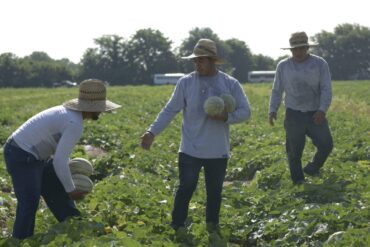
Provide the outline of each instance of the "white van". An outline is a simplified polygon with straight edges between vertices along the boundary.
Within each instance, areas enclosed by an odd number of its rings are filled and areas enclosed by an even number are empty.
[[[180,78],[184,76],[184,74],[182,73],[168,73],[164,74],[155,74],[153,80],[153,84],[156,85],[168,85],[170,84],[175,85]]]
[[[270,82],[274,81],[275,73],[275,71],[250,71],[248,74],[248,82],[255,83],[266,82]]]

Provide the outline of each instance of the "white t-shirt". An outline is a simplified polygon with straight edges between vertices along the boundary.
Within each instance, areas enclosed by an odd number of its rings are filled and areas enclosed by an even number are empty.
[[[83,118],[81,112],[68,109],[63,106],[54,106],[35,115],[28,120],[13,133],[12,136],[16,143],[24,150],[32,154],[39,160],[45,160],[49,158],[53,158],[53,163],[56,174],[68,193],[76,189],[73,182],[68,164],[70,155],[74,147],[80,138],[83,132]]]

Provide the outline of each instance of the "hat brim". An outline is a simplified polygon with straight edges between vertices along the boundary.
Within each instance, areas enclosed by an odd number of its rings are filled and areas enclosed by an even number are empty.
[[[119,105],[108,100],[98,100],[96,101],[80,100],[77,98],[70,100],[63,103],[63,106],[69,109],[77,111],[86,112],[107,112],[121,107],[121,105]]]
[[[281,48],[281,49],[286,50],[292,49],[300,47],[306,47],[304,46],[309,47],[313,47],[318,46],[318,43],[303,43],[301,44],[293,45],[293,46],[285,48]]]
[[[190,56],[181,57],[181,59],[189,60],[192,59],[199,57],[209,57],[215,59],[215,63],[218,64],[224,64],[225,62],[224,60],[218,57],[206,55],[197,55],[193,53],[194,54],[188,55]]]

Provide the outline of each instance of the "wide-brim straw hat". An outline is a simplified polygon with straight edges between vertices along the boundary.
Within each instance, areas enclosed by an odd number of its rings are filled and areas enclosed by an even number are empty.
[[[309,43],[308,41],[308,37],[306,33],[304,32],[296,32],[291,35],[290,40],[289,38],[290,47],[286,48],[280,48],[283,49],[291,49],[299,47],[311,47],[319,45],[316,43]]]
[[[121,106],[106,99],[106,87],[104,82],[100,80],[94,79],[88,79],[80,83],[79,90],[79,97],[65,102],[64,101],[63,106],[72,110],[84,112],[102,112],[111,111],[120,107]]]
[[[224,62],[224,60],[219,57],[217,52],[217,48],[215,42],[209,39],[200,39],[195,46],[191,55],[184,57],[180,57],[183,59],[191,59],[199,57],[209,57],[215,59],[215,63],[218,64],[223,64]]]

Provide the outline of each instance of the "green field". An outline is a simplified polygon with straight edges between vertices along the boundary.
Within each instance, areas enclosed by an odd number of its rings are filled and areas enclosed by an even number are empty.
[[[271,84],[243,84],[252,107],[252,117],[249,122],[231,126],[232,157],[229,163],[221,211],[221,223],[223,239],[230,246],[370,246],[370,81],[351,82],[333,82],[333,100],[328,116],[334,140],[334,150],[322,170],[320,177],[307,177],[308,182],[301,186],[292,186],[286,161],[284,142],[285,136],[282,125],[284,114],[281,107],[276,126],[270,127],[267,121],[268,105]],[[211,238],[206,231],[204,207],[205,203],[204,181],[202,177],[191,202],[188,221],[192,244],[179,243],[173,240],[173,231],[169,226],[174,192],[177,185],[177,152],[180,139],[181,123],[180,113],[167,129],[157,137],[150,152],[144,151],[139,147],[140,137],[170,97],[174,86],[127,86],[108,88],[108,98],[122,105],[121,109],[111,114],[104,114],[98,122],[87,122],[83,137],[74,151],[73,157],[84,157],[93,161],[95,170],[94,179],[96,188],[78,206],[84,216],[80,219],[74,219],[58,224],[42,201],[37,215],[35,236],[21,242],[9,238],[15,214],[16,203],[9,177],[5,170],[2,152],[0,148],[0,246],[177,246],[207,246]],[[4,144],[7,138],[17,127],[34,114],[44,109],[61,103],[77,96],[77,89],[58,88],[54,89],[0,89],[0,144]],[[92,158],[85,149],[86,145],[102,148],[106,153]],[[313,146],[308,139],[302,162],[308,162],[314,151]]]

